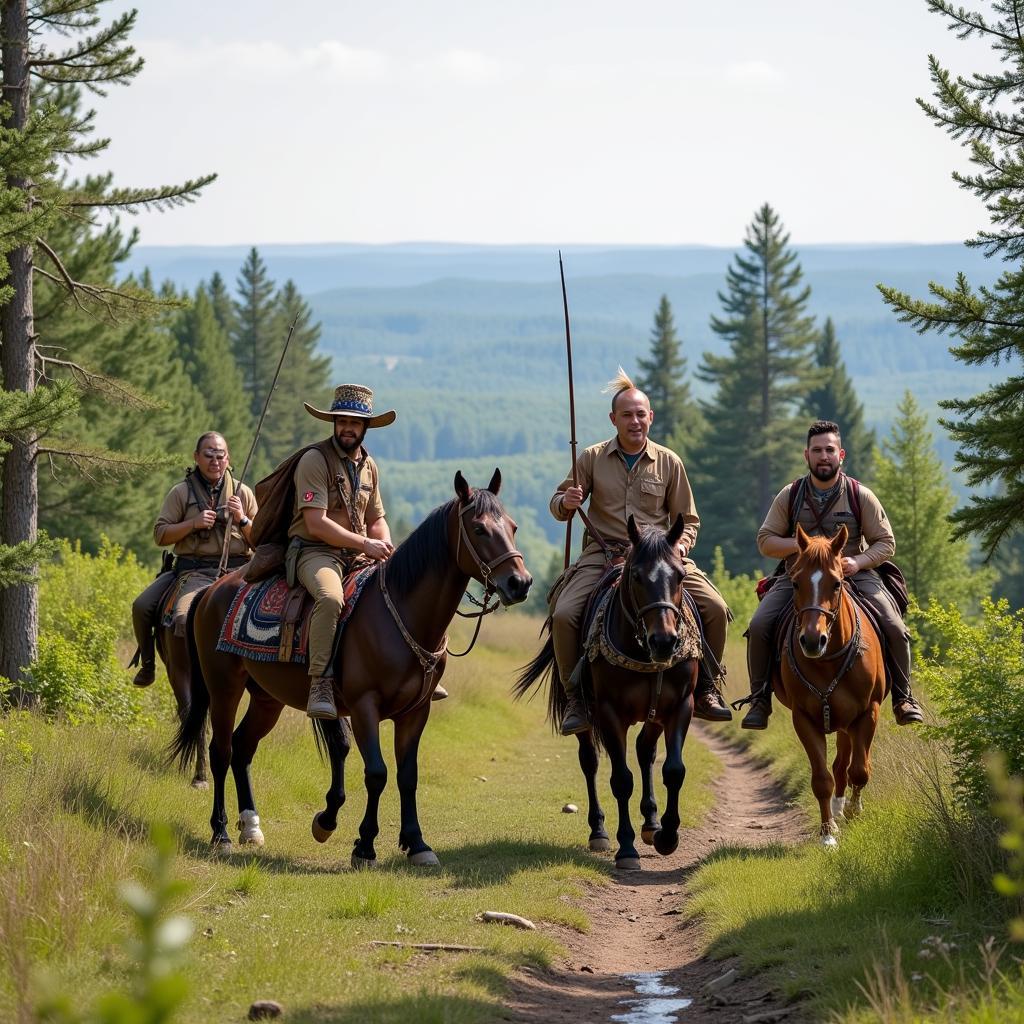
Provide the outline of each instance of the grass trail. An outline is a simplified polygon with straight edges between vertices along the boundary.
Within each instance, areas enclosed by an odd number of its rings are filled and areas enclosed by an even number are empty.
[[[548,963],[558,950],[542,926],[553,921],[585,931],[589,923],[573,902],[587,883],[604,883],[613,870],[610,861],[586,853],[586,816],[560,812],[569,801],[585,810],[585,791],[573,741],[553,737],[543,719],[544,701],[513,705],[508,693],[514,672],[535,651],[538,620],[502,614],[485,624],[482,640],[468,660],[452,662],[444,679],[452,698],[434,708],[420,748],[419,810],[424,836],[442,861],[440,870],[413,870],[397,847],[398,807],[389,724],[383,730],[390,779],[380,809],[379,867],[371,872],[350,872],[349,857],[365,801],[361,759],[354,749],[345,771],[348,796],[335,837],[320,847],[308,832],[330,777],[318,760],[306,717],[289,710],[258,751],[252,774],[267,847],[217,860],[208,855],[210,795],[189,789],[185,779],[162,768],[162,748],[173,732],[170,721],[140,733],[119,733],[110,728],[49,724],[33,716],[11,716],[0,728],[0,1020],[26,1020],[42,985],[56,983],[85,1003],[123,979],[125,963],[117,941],[126,923],[115,896],[119,881],[136,873],[152,822],[169,822],[180,839],[176,871],[190,885],[181,907],[197,928],[186,964],[192,991],[183,1020],[241,1021],[253,999],[280,1000],[290,1022],[390,1021],[490,1021],[498,1014],[505,977],[518,965]],[[694,742],[685,750],[688,770],[682,802],[684,828],[697,822],[708,804],[717,761]],[[485,947],[481,954],[423,954],[370,947],[371,940],[455,943]],[[483,909],[518,913],[542,925],[535,933],[477,923],[473,917]],[[601,770],[602,801],[615,827],[605,760]],[[228,782],[229,822],[234,822],[234,791]]]

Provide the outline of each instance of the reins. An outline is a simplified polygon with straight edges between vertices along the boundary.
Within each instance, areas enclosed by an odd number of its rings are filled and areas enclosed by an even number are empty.
[[[853,609],[855,622],[854,631],[849,640],[837,651],[832,654],[823,654],[819,660],[833,660],[845,656],[845,659],[838,672],[823,691],[810,681],[801,671],[797,662],[795,646],[797,630],[802,614],[808,611],[817,611],[828,617],[830,612],[818,606],[808,606],[799,610],[794,607],[795,614],[785,644],[785,650],[790,668],[807,689],[822,701],[824,728],[826,734],[831,733],[831,711],[829,699],[840,681],[849,670],[859,655],[862,632],[862,623],[856,601],[849,597]],[[829,620],[826,638],[830,637],[832,626],[842,609],[844,598],[848,598],[845,581],[840,591],[840,599]]]
[[[412,704],[400,713],[399,717],[418,707],[429,697],[432,681],[442,658],[447,654],[453,657],[466,657],[474,647],[480,633],[483,617],[499,608],[500,601],[496,599],[494,604],[490,604],[490,598],[497,595],[490,579],[494,569],[504,561],[516,557],[523,557],[514,547],[488,562],[484,561],[474,547],[465,524],[465,514],[474,510],[476,503],[474,499],[458,510],[459,525],[455,556],[455,563],[457,568],[463,543],[475,562],[484,586],[484,597],[482,602],[467,593],[469,600],[482,610],[475,612],[462,612],[457,608],[455,613],[464,618],[475,618],[477,622],[470,644],[462,653],[449,650],[447,631],[443,636],[438,650],[430,651],[422,646],[412,637],[391,597],[386,584],[386,562],[381,562],[378,571],[379,586],[386,606],[407,645],[420,663],[424,676],[420,694]]]

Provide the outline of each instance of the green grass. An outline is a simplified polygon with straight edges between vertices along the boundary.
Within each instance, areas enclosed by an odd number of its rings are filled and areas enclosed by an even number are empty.
[[[398,803],[391,756],[387,789],[381,803],[377,870],[353,873],[347,864],[364,804],[361,758],[354,750],[347,765],[348,798],[335,836],[324,846],[314,843],[308,829],[329,782],[328,768],[317,760],[307,719],[289,710],[261,746],[253,766],[253,781],[267,846],[218,859],[208,854],[210,795],[190,790],[185,779],[162,768],[161,749],[172,733],[171,721],[135,734],[99,725],[73,727],[16,714],[0,721],[0,1020],[28,1021],[44,974],[83,1004],[125,979],[126,966],[119,942],[127,921],[116,895],[118,882],[137,873],[152,823],[167,822],[179,838],[176,872],[189,886],[176,911],[191,917],[196,929],[185,960],[191,992],[182,1020],[240,1020],[254,999],[271,998],[285,1004],[289,1021],[489,1021],[500,1015],[504,978],[519,965],[547,965],[560,951],[545,924],[588,930],[590,923],[576,904],[586,885],[606,883],[613,871],[609,858],[588,854],[586,816],[560,812],[569,801],[585,810],[586,796],[574,741],[555,738],[542,720],[543,701],[515,704],[507,696],[514,670],[534,652],[538,621],[504,614],[485,624],[483,639],[468,660],[452,662],[444,680],[452,698],[434,708],[421,745],[419,807],[425,837],[441,859],[440,870],[412,869],[398,848]],[[684,827],[697,823],[711,801],[709,786],[718,762],[693,742],[685,749],[688,771],[682,798]],[[452,943],[485,947],[482,954],[433,954],[369,945],[373,940]],[[539,923],[535,933],[476,922],[483,909],[518,913]],[[616,819],[602,760],[601,796],[612,830]],[[228,805],[232,833],[236,807],[229,780]],[[384,748],[389,751],[392,729],[384,726]]]
[[[996,899],[990,884],[995,865],[987,862],[990,837],[962,834],[947,817],[948,807],[938,796],[948,792],[948,772],[939,749],[914,730],[895,727],[887,701],[872,751],[874,773],[864,793],[865,813],[855,824],[843,826],[838,849],[828,852],[817,845],[818,806],[811,793],[808,761],[791,725],[789,712],[777,702],[768,730],[758,733],[734,729],[734,739],[764,761],[806,816],[808,841],[791,849],[775,847],[759,851],[720,850],[693,876],[694,912],[704,920],[712,955],[740,955],[747,970],[763,970],[791,998],[804,1000],[811,1019],[853,1022],[1024,1021],[1024,983],[1018,962],[1004,950],[1010,906]],[[734,691],[745,678],[743,640],[732,637],[727,656]],[[981,948],[992,937],[992,952]]]

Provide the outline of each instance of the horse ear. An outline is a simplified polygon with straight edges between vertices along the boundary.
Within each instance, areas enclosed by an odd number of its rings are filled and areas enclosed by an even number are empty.
[[[639,532],[633,515],[632,514],[628,517],[627,524],[627,531],[631,543],[635,545],[639,543]]]
[[[831,539],[831,548],[834,556],[840,556],[848,541],[849,537],[848,527],[842,523],[837,534]]]
[[[500,468],[496,468],[489,483],[487,488],[492,494],[496,495],[499,493],[501,485],[501,477]]]
[[[472,489],[460,471],[457,471],[454,480],[454,485],[456,493],[463,505],[468,503],[472,495]]]
[[[677,516],[666,538],[668,543],[674,547],[677,546],[682,536],[684,528],[684,518],[680,512]]]
[[[796,526],[796,532],[795,537],[800,551],[804,551],[808,546],[810,539],[809,535],[804,530],[802,526],[798,523]]]

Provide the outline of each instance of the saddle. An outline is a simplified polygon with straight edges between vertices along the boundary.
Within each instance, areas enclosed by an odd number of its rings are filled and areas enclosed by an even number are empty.
[[[283,574],[275,574],[262,580],[245,583],[235,595],[221,629],[216,648],[220,652],[235,654],[255,661],[297,663],[308,663],[309,623],[313,605],[312,596],[300,585],[289,588]],[[366,585],[376,570],[376,566],[367,566],[347,575],[343,579],[344,603],[335,632],[335,648],[339,642],[342,631]]]

